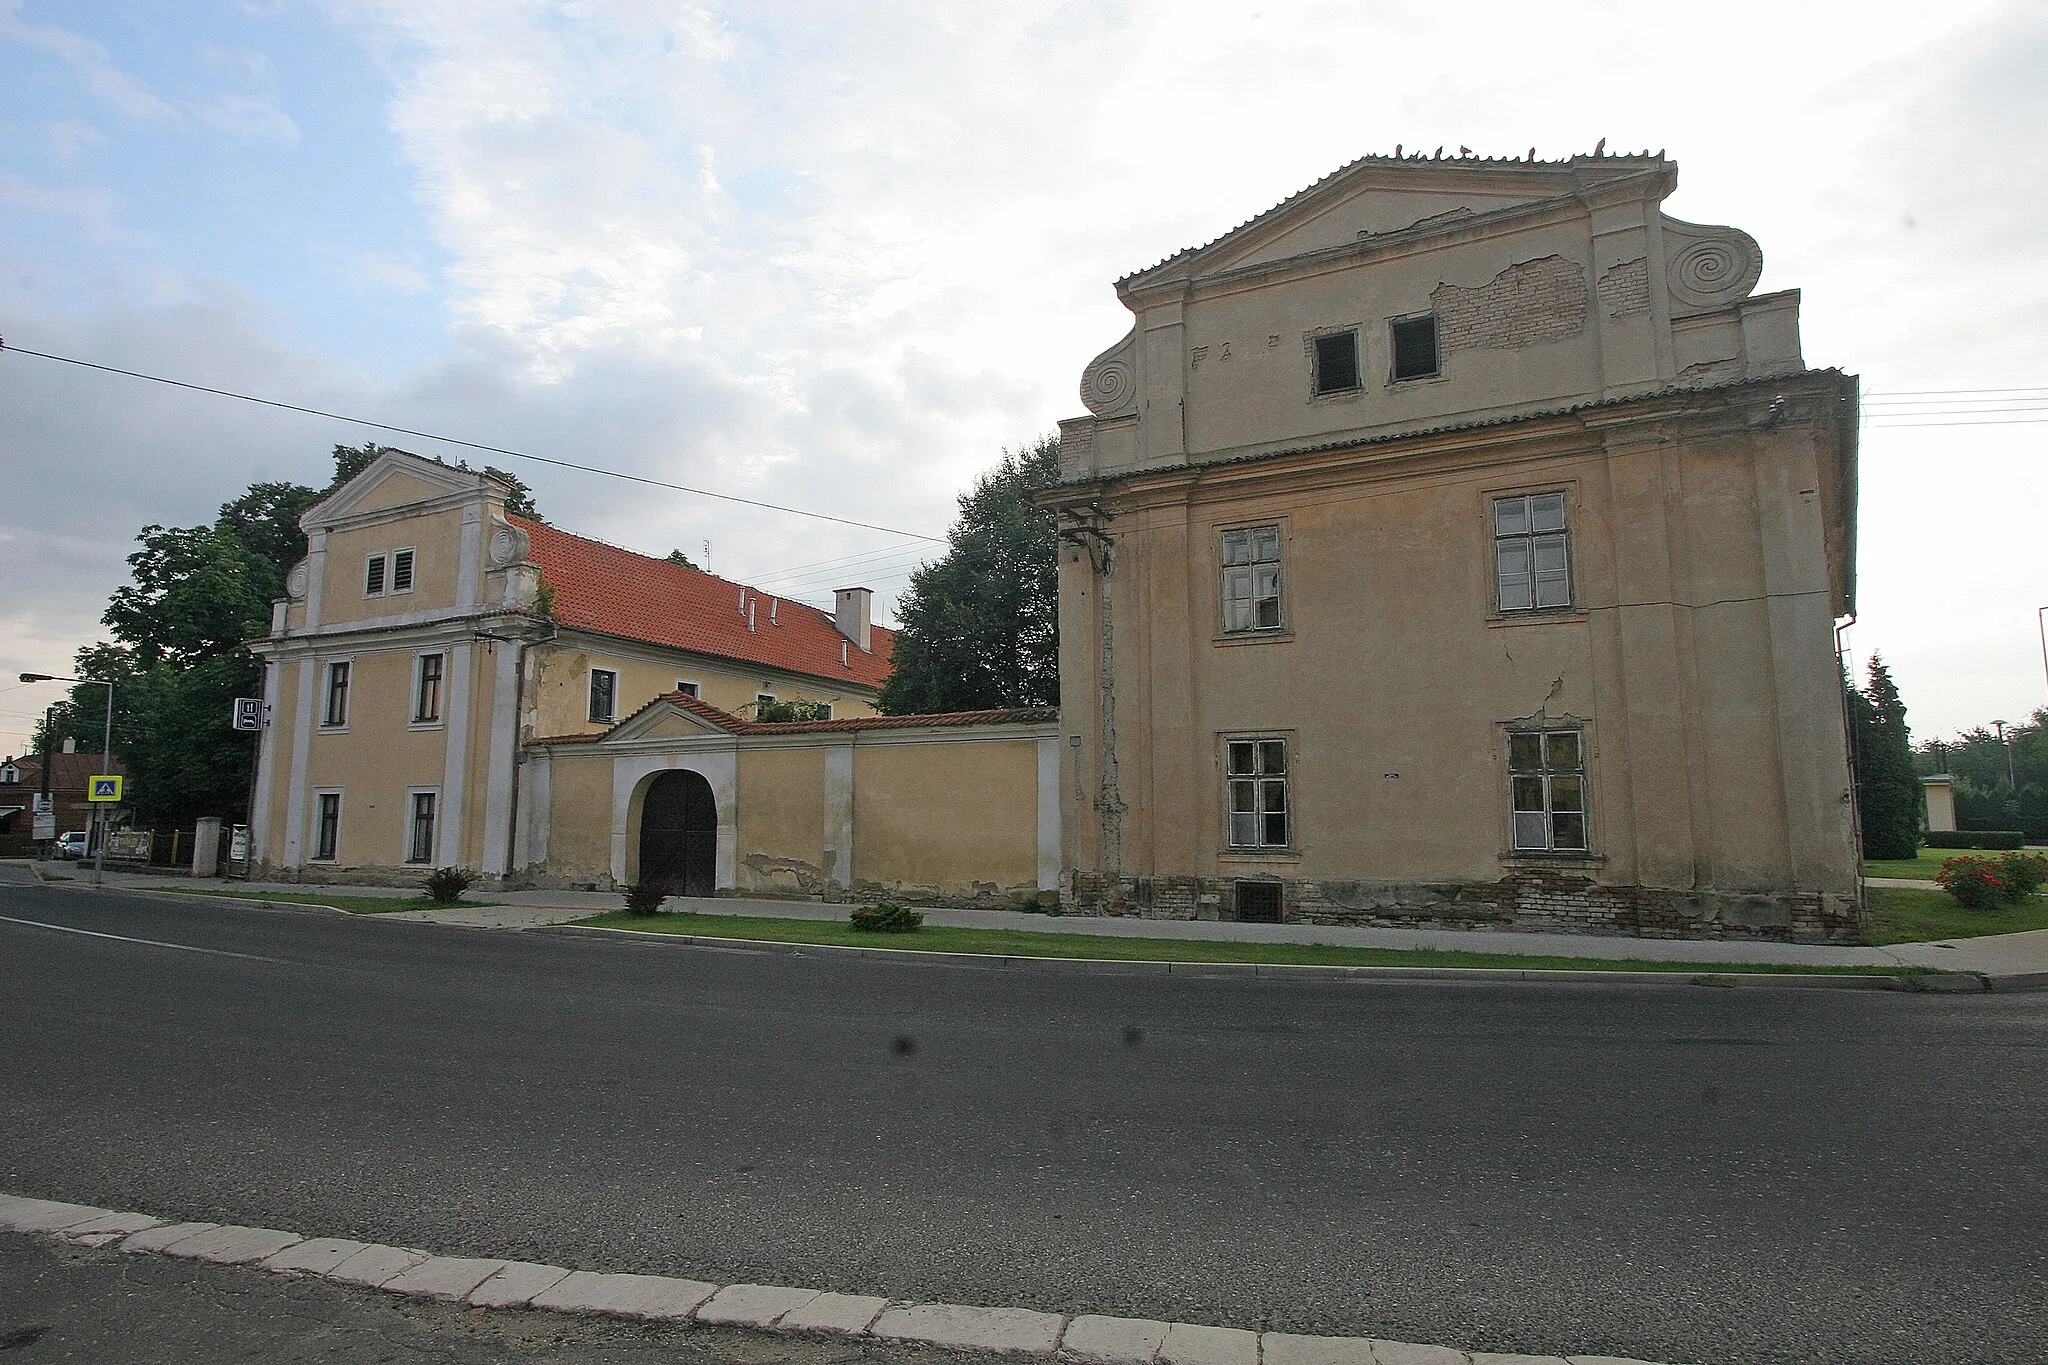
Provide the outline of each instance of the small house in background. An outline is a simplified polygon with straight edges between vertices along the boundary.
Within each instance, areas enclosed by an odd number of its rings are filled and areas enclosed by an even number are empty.
[[[8,756],[0,765],[0,857],[23,857],[37,851],[33,831],[33,796],[42,789],[42,755]],[[56,833],[88,830],[94,817],[95,805],[87,800],[88,777],[108,771],[125,776],[127,771],[116,757],[110,770],[102,766],[103,756],[97,749],[89,753],[63,752],[51,754],[51,791]],[[117,807],[113,816],[117,822],[121,815]]]
[[[1937,774],[1920,778],[1924,794],[1923,829],[1935,832],[1952,832],[1957,830],[1953,775]]]
[[[1040,498],[1059,518],[1065,895],[1071,911],[1148,916],[1843,940],[1859,931],[1861,895],[1834,623],[1854,606],[1857,382],[1802,360],[1797,291],[1755,295],[1763,256],[1746,233],[1666,216],[1678,169],[1663,154],[1595,155],[1558,161],[1370,155],[1229,232],[1116,283],[1134,326],[1082,373],[1085,416],[1061,423],[1061,482]]]

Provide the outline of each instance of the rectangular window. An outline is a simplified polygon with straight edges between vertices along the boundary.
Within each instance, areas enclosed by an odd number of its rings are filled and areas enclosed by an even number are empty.
[[[439,653],[419,655],[413,719],[414,724],[438,722],[441,718],[443,677],[445,656]]]
[[[814,714],[813,719],[820,721],[830,721],[833,717],[833,708],[831,703],[815,702],[812,705]]]
[[[338,835],[342,796],[337,792],[320,792],[318,800],[313,858],[318,861],[335,861],[338,855]]]
[[[757,714],[762,707],[772,707],[778,698],[772,693],[761,692],[756,694],[755,703]]]
[[[1223,630],[1229,634],[1282,628],[1281,595],[1280,532],[1278,525],[1224,531],[1221,537]]]
[[[1287,741],[1283,739],[1233,739],[1226,742],[1227,840],[1230,847],[1252,849],[1285,848],[1291,845],[1291,812],[1289,803]]]
[[[391,592],[396,593],[403,593],[411,591],[413,586],[415,553],[411,548],[395,552],[392,557],[391,580]]]
[[[590,672],[588,719],[594,722],[611,723],[615,717],[617,688],[617,672],[593,668]]]
[[[386,581],[386,557],[381,554],[369,556],[366,562],[365,585],[365,596],[379,596],[385,591]]]
[[[691,698],[700,698],[700,686],[697,682],[677,680],[675,691]]]
[[[407,862],[414,864],[431,864],[434,860],[434,849],[437,795],[433,792],[415,792],[410,795],[409,830]]]
[[[1436,321],[1433,314],[1397,320],[1391,324],[1393,359],[1392,378],[1397,381],[1436,376],[1439,372],[1438,341]]]
[[[1318,395],[1360,389],[1357,337],[1356,332],[1348,331],[1314,338],[1314,393]]]
[[[327,666],[325,701],[322,717],[322,727],[337,728],[347,725],[350,675],[351,665],[347,662],[334,662]]]
[[[1575,729],[1555,730],[1510,732],[1508,736],[1511,795],[1512,845],[1516,851],[1587,851],[1585,770],[1582,733]]]
[[[1566,608],[1571,606],[1570,562],[1565,493],[1561,491],[1497,498],[1492,502],[1498,609],[1503,612]]]

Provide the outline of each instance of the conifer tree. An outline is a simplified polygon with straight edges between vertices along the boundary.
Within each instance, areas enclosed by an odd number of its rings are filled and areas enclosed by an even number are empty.
[[[1911,859],[1915,854],[1920,836],[1922,795],[1906,720],[1906,709],[1880,655],[1873,654],[1868,667],[1866,687],[1860,694],[1852,688],[1851,703],[1856,750],[1858,798],[1865,858],[1873,859]]]

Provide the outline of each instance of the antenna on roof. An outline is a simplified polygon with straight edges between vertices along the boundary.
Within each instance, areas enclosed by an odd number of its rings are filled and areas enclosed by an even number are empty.
[[[711,543],[708,538],[703,541],[704,568],[706,573],[711,573],[712,553]]]

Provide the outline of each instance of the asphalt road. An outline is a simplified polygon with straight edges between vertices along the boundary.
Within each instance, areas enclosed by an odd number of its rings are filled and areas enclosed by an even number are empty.
[[[1476,1350],[1600,1353],[1677,1362],[2048,1360],[2048,1215],[2041,1120],[2048,1111],[2048,998],[1682,987],[1371,984],[998,971],[488,932],[29,887],[0,887],[0,1188],[96,1205],[580,1266],[1452,1344]],[[24,925],[14,919],[156,941],[169,947]]]

